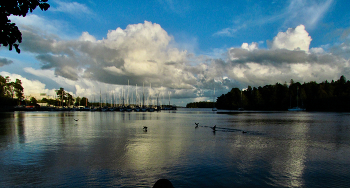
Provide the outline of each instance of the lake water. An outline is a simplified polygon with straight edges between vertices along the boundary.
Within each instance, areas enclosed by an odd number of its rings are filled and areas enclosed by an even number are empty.
[[[176,111],[148,112],[17,112],[0,114],[0,187],[152,187],[157,180],[163,178],[169,179],[175,187],[350,187],[350,113],[288,112],[213,112],[209,109],[184,109],[180,108]],[[210,127],[217,124],[217,131],[213,132]],[[148,127],[147,132],[143,130],[143,125]],[[199,127],[195,128],[195,122],[199,122]]]

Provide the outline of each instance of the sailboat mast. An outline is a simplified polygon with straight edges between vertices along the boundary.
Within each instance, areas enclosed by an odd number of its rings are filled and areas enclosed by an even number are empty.
[[[129,92],[129,79],[128,81],[128,85],[127,96],[127,100],[126,102],[127,104],[126,103],[127,107],[130,103]]]
[[[142,104],[143,102],[142,106],[143,108],[145,104],[144,103],[144,81],[143,83],[143,99]]]
[[[124,88],[123,86],[122,90],[123,104],[123,108],[125,105],[125,93]]]
[[[214,103],[215,97],[215,89],[214,87],[213,99],[213,103]]]
[[[217,109],[215,107],[215,88],[214,86],[213,99],[213,106],[212,111],[217,111]]]
[[[215,87],[214,87],[213,100],[213,108],[215,111]]]

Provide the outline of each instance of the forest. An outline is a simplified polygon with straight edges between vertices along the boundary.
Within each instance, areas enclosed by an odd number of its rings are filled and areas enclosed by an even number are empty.
[[[218,97],[216,103],[216,108],[220,109],[237,110],[237,109],[252,110],[284,111],[296,106],[304,108],[308,111],[350,111],[350,81],[347,81],[345,77],[341,76],[338,80],[329,82],[324,80],[322,83],[317,83],[313,81],[301,84],[301,83],[291,80],[289,84],[285,83],[283,84],[277,83],[273,85],[259,86],[258,88],[249,86],[245,90],[241,90],[238,88],[232,88],[231,91]]]

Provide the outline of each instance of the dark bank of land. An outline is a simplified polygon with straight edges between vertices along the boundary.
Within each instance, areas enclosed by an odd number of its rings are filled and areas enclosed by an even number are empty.
[[[255,87],[248,86],[246,90],[241,90],[238,88],[232,88],[229,92],[218,97],[216,102],[199,102],[189,103],[185,106],[188,108],[210,108],[215,107],[219,109],[236,110],[241,109],[248,110],[271,111],[284,111],[294,107],[300,107],[305,109],[308,111],[323,111],[346,112],[350,112],[350,81],[343,76],[341,76],[338,80],[329,82],[325,81],[321,83],[311,82],[301,84],[301,83],[291,80],[289,84],[285,83],[283,84],[277,83],[273,85],[270,85]],[[15,82],[11,82],[9,77],[2,77],[0,74],[0,111],[14,111],[19,106],[24,106],[36,108],[40,108],[37,102],[44,102],[50,105],[57,106],[65,106],[82,104],[91,105],[85,97],[74,99],[72,97],[69,93],[65,92],[63,88],[57,90],[58,99],[42,99],[42,101],[37,101],[34,97],[29,100],[24,100],[23,89],[21,81],[17,78]]]
[[[214,106],[219,109],[234,110],[242,109],[247,110],[276,111],[287,111],[289,108],[298,107],[304,108],[308,111],[323,111],[346,112],[350,111],[350,81],[347,81],[345,77],[341,76],[338,80],[329,82],[325,81],[321,83],[311,82],[301,84],[301,83],[291,80],[289,84],[285,83],[283,84],[277,83],[273,85],[270,85],[255,87],[248,86],[246,90],[241,90],[238,88],[232,88],[231,91],[218,97],[215,103],[211,102],[200,102],[190,103],[185,107],[192,108],[210,108]]]

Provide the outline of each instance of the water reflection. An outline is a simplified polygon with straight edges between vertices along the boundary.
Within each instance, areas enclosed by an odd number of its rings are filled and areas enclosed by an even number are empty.
[[[157,179],[164,178],[170,179],[175,187],[311,187],[315,184],[321,186],[338,185],[350,185],[350,180],[346,180],[350,175],[346,170],[350,167],[350,148],[349,115],[326,113],[251,113],[219,114],[208,111],[190,111],[186,110],[175,113],[161,112],[155,113],[89,112],[18,112],[11,114],[1,114],[0,125],[0,185],[7,187],[19,186],[78,187],[103,186],[126,187],[150,187]],[[317,177],[331,177],[327,180],[316,181]],[[217,124],[217,131],[213,132],[211,127]],[[196,130],[194,122],[199,122],[199,126]],[[147,132],[143,131],[143,126],[149,127]],[[75,123],[74,118],[80,119]]]
[[[24,122],[25,114],[21,112],[19,112],[15,114],[15,119],[17,120],[16,123],[17,133],[19,141],[19,143],[25,143],[25,129]]]
[[[306,123],[297,123],[300,122],[309,122],[310,118],[307,116],[299,116],[298,121],[299,122],[292,122],[285,126],[290,126],[289,134],[297,135],[297,138],[291,138],[291,140],[282,145],[278,145],[277,147],[281,147],[281,151],[279,152],[279,156],[276,156],[272,162],[272,166],[271,173],[273,178],[271,180],[273,183],[273,185],[277,185],[281,187],[303,187],[304,185],[303,173],[304,173],[306,153],[307,147],[307,137],[309,129],[308,128],[310,125]]]
[[[335,130],[335,139],[334,137],[335,143],[335,147],[337,150],[341,149],[342,146],[346,141],[348,137],[349,136],[345,133],[349,132],[349,125],[348,127],[349,121],[348,123],[349,114],[340,114],[333,117],[335,118],[329,121],[333,121],[337,122],[335,124],[334,132]]]
[[[0,113],[0,148],[6,148],[10,143],[14,143],[17,139],[16,138],[16,130],[15,126],[12,125],[14,124],[13,120],[15,116],[13,113]]]

